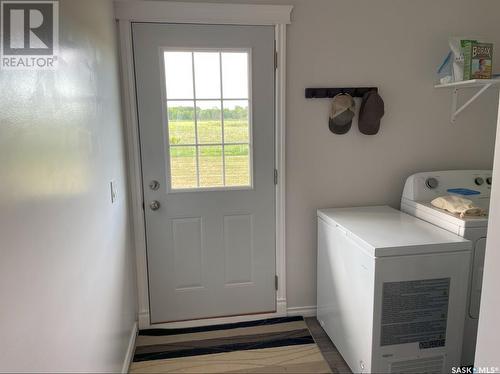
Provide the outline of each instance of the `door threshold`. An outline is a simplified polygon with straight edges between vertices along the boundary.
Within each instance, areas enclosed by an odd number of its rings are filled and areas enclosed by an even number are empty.
[[[286,307],[281,309],[278,305],[277,311],[273,312],[269,312],[249,314],[233,316],[216,317],[210,318],[189,320],[181,321],[158,323],[153,324],[149,323],[140,327],[140,329],[161,328],[182,328],[197,327],[232,323],[245,322],[258,320],[270,318],[283,317],[287,316]]]

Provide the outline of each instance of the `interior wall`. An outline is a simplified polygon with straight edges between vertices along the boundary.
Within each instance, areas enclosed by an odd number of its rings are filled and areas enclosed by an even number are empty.
[[[60,48],[59,67],[54,71],[0,71],[0,332],[0,371],[89,372],[116,372],[121,370],[136,316],[136,291],[134,257],[129,230],[123,138],[119,90],[117,48],[112,5],[111,1],[91,0],[82,1],[60,0]],[[111,205],[110,180],[115,181],[118,191],[118,201]]]
[[[500,283],[500,273],[498,270],[500,266],[500,230],[497,229],[500,225],[500,184],[494,183],[492,187],[489,217],[487,242],[483,283],[477,344],[476,348],[475,365],[477,367],[490,368],[490,372],[498,372],[500,368],[500,356],[499,352],[500,342],[500,322],[498,314],[500,307],[500,294],[497,287]],[[497,128],[496,145],[493,175],[495,181],[500,180],[500,130],[500,108]]]

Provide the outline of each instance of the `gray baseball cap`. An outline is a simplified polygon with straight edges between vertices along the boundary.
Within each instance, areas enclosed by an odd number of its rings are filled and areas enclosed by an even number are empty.
[[[330,131],[336,134],[343,134],[347,133],[350,129],[352,124],[352,120],[354,116],[355,104],[354,99],[348,94],[338,94],[333,98],[332,103],[330,116],[329,121],[329,127]]]
[[[371,91],[366,93],[363,97],[361,105],[359,114],[358,125],[360,132],[366,135],[373,135],[377,134],[380,128],[380,120],[384,115],[385,111],[384,106],[384,102],[380,96],[376,91]]]

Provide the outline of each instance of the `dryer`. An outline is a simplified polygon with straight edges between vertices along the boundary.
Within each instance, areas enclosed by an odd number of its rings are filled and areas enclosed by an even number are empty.
[[[471,366],[474,362],[483,273],[488,221],[488,216],[459,218],[459,215],[450,213],[432,206],[431,201],[437,197],[453,194],[472,200],[475,204],[488,211],[490,202],[490,195],[492,180],[492,170],[451,170],[447,171],[425,172],[414,174],[407,179],[402,196],[401,205],[402,211],[440,227],[471,241],[473,250],[469,277],[467,306],[462,353],[462,365]]]

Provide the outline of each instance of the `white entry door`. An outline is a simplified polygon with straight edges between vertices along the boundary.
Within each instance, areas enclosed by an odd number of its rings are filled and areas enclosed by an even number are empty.
[[[274,27],[268,26],[193,25],[136,23],[132,26],[144,192],[151,323],[156,323],[276,311],[275,271],[275,208],[274,43]]]

